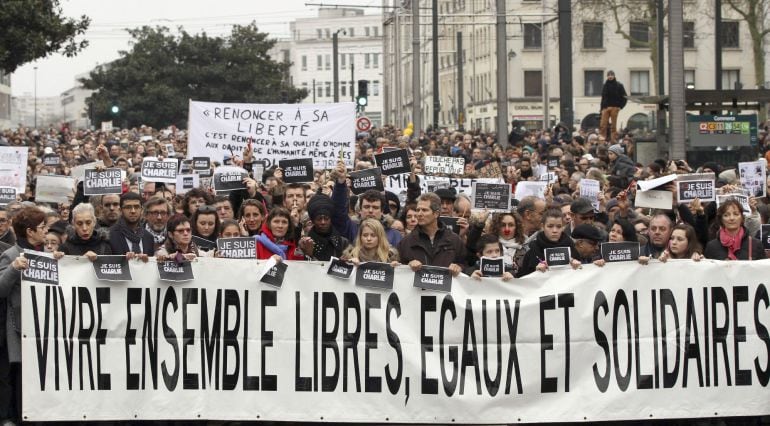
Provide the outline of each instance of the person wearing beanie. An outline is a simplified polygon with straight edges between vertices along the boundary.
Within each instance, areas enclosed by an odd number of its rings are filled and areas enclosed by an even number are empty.
[[[627,94],[623,85],[616,80],[614,71],[608,71],[606,80],[603,86],[600,106],[601,110],[600,131],[600,136],[607,137],[608,125],[611,131],[608,139],[614,143],[618,140],[617,123],[617,117],[620,110],[626,105],[627,99]]]
[[[332,257],[340,257],[349,244],[348,240],[337,232],[332,226],[331,220],[334,209],[334,204],[331,198],[324,194],[316,194],[309,201],[307,205],[307,210],[312,226],[305,236],[300,239],[299,246],[305,254],[313,260],[329,261]]]
[[[608,152],[608,157],[610,161],[609,170],[609,174],[618,177],[624,181],[620,183],[624,186],[627,185],[634,177],[636,170],[636,165],[624,152],[624,148],[619,144],[614,144],[609,147]]]

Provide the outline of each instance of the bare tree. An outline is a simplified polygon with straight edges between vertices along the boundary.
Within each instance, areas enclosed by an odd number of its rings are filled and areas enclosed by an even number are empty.
[[[766,65],[764,47],[764,40],[770,33],[770,28],[764,28],[764,24],[770,17],[770,0],[725,0],[725,5],[736,13],[741,16],[742,20],[746,22],[751,40],[754,66],[755,82],[756,87],[763,87],[765,82],[765,67]]]

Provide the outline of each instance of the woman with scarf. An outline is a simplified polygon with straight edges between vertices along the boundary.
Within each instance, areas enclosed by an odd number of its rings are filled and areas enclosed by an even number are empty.
[[[98,232],[95,228],[97,221],[94,209],[92,205],[88,203],[81,203],[76,206],[72,212],[73,219],[72,223],[74,228],[69,234],[66,241],[62,244],[60,250],[67,255],[85,256],[92,262],[96,260],[97,256],[106,255],[111,255],[112,251],[105,234]]]
[[[731,199],[722,203],[717,210],[717,219],[720,226],[716,238],[708,242],[704,254],[704,258],[719,260],[753,260],[766,258],[761,242],[749,234],[744,225],[743,209],[739,201]]]
[[[155,255],[158,262],[163,262],[167,260],[173,260],[180,264],[186,261],[192,261],[201,254],[197,246],[192,240],[192,226],[190,221],[185,215],[177,214],[169,220],[167,227],[169,237],[164,245],[157,251]]]
[[[272,257],[279,262],[285,260],[305,260],[305,256],[297,251],[297,247],[295,242],[291,238],[294,233],[294,228],[289,210],[282,207],[275,207],[268,215],[262,226],[262,233],[257,236],[257,259],[268,259]]]
[[[21,357],[21,272],[29,267],[29,261],[24,255],[24,250],[43,252],[45,237],[48,230],[45,221],[45,213],[36,207],[24,207],[14,216],[13,227],[16,237],[16,244],[6,250],[0,257],[0,300],[7,304],[6,317],[0,321],[6,332],[5,346],[0,349],[7,352],[10,369],[2,379],[10,384],[9,393],[15,394],[16,414],[15,424],[21,424],[22,402]],[[54,258],[59,259],[65,254],[58,251],[53,253]],[[7,399],[4,403],[11,400],[9,394]]]
[[[331,257],[340,257],[349,244],[348,240],[339,234],[331,225],[331,216],[334,209],[334,205],[330,197],[324,194],[317,194],[310,199],[307,205],[308,214],[312,225],[306,236],[300,239],[299,245],[304,254],[308,256],[313,260],[329,261]]]

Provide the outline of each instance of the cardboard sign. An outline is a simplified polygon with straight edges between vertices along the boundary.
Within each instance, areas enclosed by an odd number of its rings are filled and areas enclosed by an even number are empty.
[[[405,149],[392,150],[394,151],[383,152],[379,154],[375,154],[375,160],[378,167],[382,170],[382,174],[387,176],[411,172],[411,168],[409,158],[409,152]]]
[[[483,277],[501,277],[505,271],[504,268],[504,257],[499,257],[493,258],[482,256],[480,260],[480,271]]]
[[[608,262],[635,261],[639,259],[640,253],[640,244],[637,242],[607,242],[601,244],[601,254],[603,259]]]
[[[514,196],[515,199],[520,201],[528,196],[533,196],[540,199],[545,199],[545,194],[547,190],[547,183],[539,181],[521,181],[516,184]]]
[[[511,209],[511,188],[509,184],[498,184],[474,182],[473,187],[471,200],[473,209],[486,209],[493,212],[509,212]]]
[[[357,195],[371,189],[382,191],[384,190],[384,185],[382,179],[382,172],[380,168],[372,168],[356,171],[350,173],[351,183],[351,189],[352,193]]]
[[[306,183],[314,181],[313,158],[298,158],[300,159],[282,160],[279,161],[279,166],[283,171],[283,179],[285,183]]]
[[[158,262],[157,265],[159,275],[159,279],[163,281],[181,282],[194,280],[193,270],[190,261],[185,261],[180,264],[175,261],[166,261],[164,262]]]
[[[16,201],[17,193],[16,188],[12,187],[0,187],[0,206],[4,206],[12,202]]]
[[[24,146],[20,147],[0,146],[0,186],[8,186],[15,187],[19,193],[24,193],[26,189],[27,179],[28,147]]]
[[[546,161],[546,166],[549,170],[553,170],[558,167],[559,167],[560,161],[560,157],[556,156],[548,156]]]
[[[101,131],[106,132],[112,132],[113,128],[113,122],[111,121],[105,121],[101,122]]]
[[[59,285],[58,261],[51,256],[50,254],[46,253],[28,250],[24,250],[24,255],[28,260],[28,268],[21,271],[21,280],[52,285]]]
[[[288,264],[284,262],[279,262],[281,263],[277,263],[265,272],[260,281],[269,285],[280,288],[282,286],[285,274],[288,267]]]
[[[644,207],[658,209],[668,210],[672,209],[673,197],[672,192],[663,190],[648,190],[646,191],[637,191],[634,203],[634,207]]]
[[[539,176],[538,181],[546,182],[548,184],[557,183],[558,181],[558,177],[556,173],[551,172],[547,172]]]
[[[213,178],[214,190],[217,192],[226,192],[246,189],[247,187],[244,179],[249,176],[245,170],[239,167],[231,166],[222,166],[215,169]]]
[[[754,162],[741,162],[738,167],[741,186],[749,191],[749,195],[753,197],[766,197],[766,163],[763,161],[756,161]]]
[[[640,191],[646,191],[661,187],[677,179],[678,175],[672,174],[653,179],[641,181],[637,181],[637,185]]]
[[[354,265],[334,257],[330,259],[329,267],[326,274],[336,278],[347,279],[351,276],[354,269]]]
[[[498,162],[492,162],[478,170],[477,174],[481,178],[502,178],[503,174],[502,170]]]
[[[167,152],[167,156],[170,157],[174,157],[176,156],[176,152],[173,144],[169,143],[168,142],[165,146]]]
[[[35,202],[66,203],[74,198],[74,187],[75,183],[74,179],[68,176],[48,175],[38,175],[36,179],[35,198]]]
[[[256,259],[256,240],[252,237],[235,237],[233,238],[219,238],[216,242],[217,253],[218,257],[234,259]]]
[[[191,174],[178,174],[176,184],[176,194],[184,194],[190,190],[194,188],[199,187],[200,181],[200,176],[196,173]]]
[[[193,235],[192,238],[192,242],[196,244],[200,250],[205,251],[209,251],[217,248],[217,242],[199,236]]]
[[[192,170],[196,173],[203,177],[211,177],[213,173],[211,169],[211,159],[208,157],[193,157],[192,162]]]
[[[600,204],[599,202],[600,182],[596,180],[590,179],[581,179],[579,183],[580,191],[580,198],[585,198],[591,201],[594,211],[599,211]]]
[[[770,224],[765,224],[761,226],[761,238],[764,250],[770,250]]]
[[[46,166],[55,167],[61,165],[61,158],[59,155],[55,154],[48,154],[43,157],[43,165]]]
[[[104,168],[104,164],[101,160],[99,161],[84,164],[74,167],[70,171],[70,176],[74,178],[78,183],[84,180],[86,170],[98,168]]]
[[[366,262],[358,266],[356,273],[356,285],[358,286],[389,290],[393,290],[394,270],[391,264],[375,262]]]
[[[715,176],[712,172],[707,174],[696,174],[680,175],[676,181],[677,187],[677,204],[688,203],[698,197],[702,202],[709,201],[715,201],[716,194],[715,181]]]
[[[123,281],[132,281],[132,277],[127,257],[122,255],[110,255],[106,256],[98,256],[94,262],[92,262],[97,280],[118,282]]]
[[[751,211],[749,201],[749,196],[744,194],[736,193],[732,193],[730,194],[723,194],[717,195],[716,199],[717,205],[717,209],[724,202],[730,199],[736,199],[741,205],[743,209],[743,214],[746,216],[750,215]]]
[[[464,174],[465,160],[463,157],[452,157],[430,156],[426,156],[423,171],[427,174]]]
[[[165,159],[161,161],[151,157],[145,157],[142,163],[141,175],[142,180],[146,182],[158,182],[175,184],[176,180],[178,164],[177,160],[173,159]]]
[[[460,228],[458,224],[459,217],[444,216],[440,216],[439,221],[452,230],[455,234],[459,234],[460,230]]]
[[[554,248],[546,248],[544,252],[545,256],[545,262],[549,268],[557,268],[569,266],[571,261],[571,252],[570,247],[556,247]]]
[[[413,286],[424,289],[446,292],[451,292],[452,282],[452,277],[451,273],[447,268],[423,265],[420,269],[414,273],[414,279]]]
[[[89,169],[85,171],[83,184],[85,196],[112,194],[122,194],[122,170],[118,168],[111,168],[104,170]]]

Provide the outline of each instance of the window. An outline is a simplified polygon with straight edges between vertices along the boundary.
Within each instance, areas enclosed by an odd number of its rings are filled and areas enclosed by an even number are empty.
[[[630,71],[631,82],[630,93],[633,96],[644,96],[649,95],[650,91],[650,78],[649,71]]]
[[[524,71],[524,97],[541,97],[543,92],[542,91],[542,71],[536,70],[538,71]]]
[[[721,26],[721,30],[722,48],[740,48],[739,39],[739,21],[722,21]]]
[[[354,37],[354,29],[353,27],[349,27],[348,30],[348,34],[350,37]]]
[[[523,28],[524,34],[524,49],[538,49],[542,48],[542,33],[541,29],[540,24],[529,23],[525,23]]]
[[[367,37],[371,36],[370,35],[370,27],[364,27],[365,35]]]
[[[303,82],[301,85],[301,88],[306,91],[307,91],[308,94],[312,94],[308,91],[308,84],[307,82]]]
[[[319,83],[316,83],[317,91],[317,96],[318,98],[322,98],[323,96],[323,85]]]
[[[321,29],[317,29],[317,38],[320,39],[322,38],[322,31]]]
[[[346,55],[344,54],[340,54],[340,65],[341,69],[346,69]]]
[[[301,67],[302,71],[307,71],[307,57],[306,55],[302,55],[301,60]]]
[[[629,37],[630,35],[629,46],[631,48],[649,48],[650,36],[649,26],[644,22],[629,22]]]
[[[351,68],[354,68],[354,56],[351,52],[351,54],[349,54],[349,61]]]
[[[684,82],[686,86],[690,84],[695,85],[695,70],[693,69],[688,69],[684,70]]]
[[[330,39],[328,38],[332,38],[331,37],[330,29],[326,29],[324,30],[325,34],[325,38]]]
[[[326,55],[325,56],[325,70],[330,70],[331,68],[331,56],[332,55],[328,54]]]
[[[346,93],[346,91],[347,85],[343,83],[345,82],[341,82],[340,84],[340,88],[341,96],[347,96]]]
[[[374,80],[372,83],[371,88],[372,86],[372,96],[379,96],[379,84],[380,84],[379,80]]]
[[[317,70],[322,70],[323,68],[323,59],[322,55],[317,55]]]
[[[331,82],[326,81],[324,85],[325,87],[325,93],[326,97],[330,97],[332,96],[331,91]]]
[[[603,48],[603,24],[600,22],[583,22],[583,49],[599,49]]]
[[[364,68],[368,69],[369,67],[370,69],[370,55],[371,54],[368,53],[364,54]]]
[[[379,68],[379,53],[373,53],[372,56],[372,68],[376,69]]]
[[[686,48],[691,48],[689,49],[695,48],[695,23],[692,21],[684,21],[683,24],[683,47]]]
[[[740,87],[740,69],[735,69],[731,70],[722,70],[722,88],[726,90],[731,90],[736,89]]]
[[[584,72],[584,96],[590,97],[595,96],[601,96],[601,93],[603,85],[603,71],[599,70],[588,70]]]
[[[374,37],[379,37],[379,27],[375,26],[373,28],[372,26],[373,32]]]

